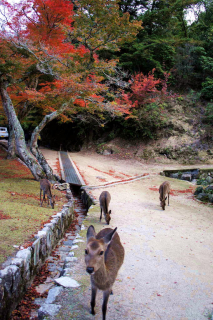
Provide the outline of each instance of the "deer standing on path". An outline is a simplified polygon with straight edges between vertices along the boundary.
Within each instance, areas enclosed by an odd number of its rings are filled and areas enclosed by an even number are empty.
[[[168,193],[168,206],[169,204],[169,196],[171,187],[169,182],[167,181],[166,181],[162,183],[159,188],[160,197],[159,198],[161,203],[160,204],[163,210],[165,210],[167,196],[166,196]]]
[[[50,184],[49,180],[45,179],[41,179],[40,182],[40,206],[42,206],[43,202],[45,199],[45,195],[47,195],[48,203],[49,206],[49,202],[50,200],[50,204],[52,208],[53,210],[54,208],[55,200],[55,196],[52,196],[51,189],[51,182]],[[41,201],[41,196],[43,190],[43,198]]]
[[[103,211],[106,223],[109,225],[111,219],[110,215],[111,213],[111,209],[109,212],[109,205],[111,198],[111,196],[109,192],[107,191],[103,191],[100,196],[99,199],[101,211],[100,218],[100,222],[102,218],[102,209]]]
[[[112,287],[115,281],[118,271],[123,263],[124,257],[124,249],[120,241],[119,235],[116,231],[117,229],[106,228],[100,231],[97,235],[93,226],[91,225],[87,231],[87,247],[85,251],[85,256],[86,270],[91,276],[91,286],[92,290],[91,295],[91,314],[95,315],[95,310],[94,312],[96,295],[98,289],[103,291],[103,299],[102,310],[103,320],[107,319],[106,318],[107,305],[109,296],[112,292]]]

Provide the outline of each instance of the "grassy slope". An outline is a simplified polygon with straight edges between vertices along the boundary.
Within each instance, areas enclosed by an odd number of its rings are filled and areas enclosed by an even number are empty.
[[[0,265],[11,255],[17,250],[14,246],[26,245],[33,237],[33,236],[52,215],[60,211],[62,206],[66,201],[65,194],[53,189],[53,192],[56,196],[56,205],[53,211],[50,206],[47,206],[47,202],[43,202],[43,207],[40,207],[40,199],[39,201],[40,193],[39,182],[35,181],[29,169],[17,160],[5,160],[6,152],[0,149]]]

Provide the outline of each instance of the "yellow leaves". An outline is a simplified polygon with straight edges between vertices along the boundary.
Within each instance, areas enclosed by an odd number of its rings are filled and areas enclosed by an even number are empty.
[[[93,52],[99,49],[104,49],[119,50],[118,44],[123,42],[132,41],[138,32],[141,28],[141,22],[137,21],[129,21],[129,13],[126,13],[121,16],[119,8],[118,1],[110,0],[107,1],[103,0],[82,0],[78,2],[78,9],[77,13],[74,17],[75,22],[74,26],[76,27],[72,31],[73,36],[78,39],[82,43],[87,43],[88,46]]]

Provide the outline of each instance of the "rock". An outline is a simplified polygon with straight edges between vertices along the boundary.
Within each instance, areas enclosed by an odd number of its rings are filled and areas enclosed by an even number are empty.
[[[54,286],[56,287],[51,288],[48,293],[47,300],[46,298],[45,304],[50,304],[54,302],[56,298],[61,292],[62,290],[63,292],[63,288],[58,286]]]
[[[112,153],[111,149],[110,151],[105,149],[102,154],[105,155],[111,155]]]
[[[213,194],[208,194],[209,202],[213,203]]]
[[[192,179],[198,179],[199,177],[199,169],[194,169],[196,170],[191,171],[192,177]]]
[[[213,178],[210,176],[209,175],[206,179],[206,180],[210,185],[213,181]]]
[[[69,252],[71,248],[71,246],[67,246],[69,245],[65,246],[61,246],[59,249],[59,251],[64,252]]]
[[[201,174],[199,178],[202,179],[206,179],[207,177],[207,173],[205,172]]]
[[[208,201],[209,199],[208,194],[201,192],[203,193],[199,193],[197,196],[197,199],[203,201]]]
[[[65,267],[63,276],[71,276],[71,275],[73,272],[74,271],[70,268],[66,268]]]
[[[47,291],[54,286],[54,284],[52,281],[51,283],[47,283],[41,284],[35,288],[38,293],[41,294],[45,293]]]
[[[70,262],[74,262],[78,260],[78,258],[76,257],[66,257],[65,262],[65,263]]]
[[[213,186],[211,185],[210,185],[206,187],[205,190],[208,194],[210,192],[213,191]]]
[[[82,235],[81,237],[78,233],[76,236],[76,240],[78,238],[82,238]],[[91,208],[91,207],[90,206],[90,208]]]
[[[179,174],[177,173],[171,173],[170,176],[172,178],[178,179],[179,178]]]
[[[190,181],[192,180],[192,175],[188,173],[183,173],[181,176],[182,181],[183,180]]]
[[[61,307],[61,305],[51,304],[45,304],[39,308],[38,313],[38,318],[39,320],[43,320],[44,318],[44,317],[48,316],[53,317],[58,313]]]
[[[37,298],[33,301],[34,303],[35,304],[39,306],[43,305],[46,299],[44,298]]]
[[[73,244],[74,244],[82,242],[86,242],[84,240],[80,239],[75,239],[73,242]]]
[[[67,246],[72,246],[73,242],[73,240],[67,240],[66,242],[65,240],[63,244]]]
[[[72,251],[70,252],[69,252],[68,256],[70,257],[74,257],[74,252]]]
[[[194,195],[198,195],[199,193],[203,193],[203,188],[204,187],[200,186],[198,187],[197,187],[194,193]]]
[[[71,250],[77,249],[79,246],[77,245],[73,245],[71,248]]]
[[[63,276],[65,277],[61,277],[55,280],[56,283],[64,287],[79,287],[80,285],[77,281],[69,277]]]

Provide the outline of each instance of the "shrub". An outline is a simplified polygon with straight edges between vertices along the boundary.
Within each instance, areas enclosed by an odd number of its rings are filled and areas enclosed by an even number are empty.
[[[206,81],[202,83],[202,89],[201,91],[202,97],[208,100],[209,100],[213,99],[213,78],[206,78]]]

